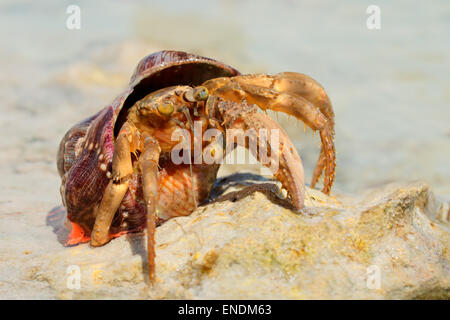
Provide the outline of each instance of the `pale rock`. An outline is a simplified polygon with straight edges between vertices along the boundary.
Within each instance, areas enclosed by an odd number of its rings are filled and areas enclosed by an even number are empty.
[[[69,248],[60,247],[47,253],[34,254],[16,261],[15,279],[4,289],[0,283],[0,292],[3,298],[20,295],[20,291],[30,286],[35,289],[21,296],[35,298],[42,297],[68,299],[103,299],[107,298],[130,299],[140,298],[165,299],[395,299],[433,298],[450,299],[450,294],[448,204],[438,202],[427,184],[420,182],[409,184],[393,184],[369,191],[357,197],[340,195],[326,196],[320,191],[307,188],[306,207],[299,212],[292,210],[286,200],[281,199],[278,186],[267,182],[258,186],[246,181],[241,174],[222,179],[220,185],[233,185],[229,187],[216,188],[213,201],[200,207],[191,215],[170,220],[158,228],[156,233],[157,251],[156,265],[157,281],[153,286],[147,286],[145,238],[142,234],[123,236],[100,248],[92,248],[87,244]],[[71,264],[80,270],[80,289],[70,289],[70,275],[66,272]],[[45,236],[56,242],[56,238],[50,228]],[[377,274],[380,283],[377,289]]]

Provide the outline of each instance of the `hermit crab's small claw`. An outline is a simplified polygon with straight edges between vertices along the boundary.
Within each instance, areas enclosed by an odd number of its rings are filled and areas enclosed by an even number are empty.
[[[304,173],[302,161],[294,146],[282,128],[273,120],[268,116],[255,110],[247,112],[245,111],[250,107],[246,105],[228,102],[222,102],[219,108],[227,125],[226,129],[227,143],[234,143],[246,147],[259,162],[270,169],[277,180],[281,182],[283,187],[287,190],[288,195],[291,199],[293,204],[297,209],[301,209],[304,205]]]

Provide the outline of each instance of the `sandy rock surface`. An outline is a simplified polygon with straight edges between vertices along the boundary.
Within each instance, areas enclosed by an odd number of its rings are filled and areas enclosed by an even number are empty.
[[[146,284],[146,261],[145,236],[138,234],[121,237],[100,248],[92,248],[86,244],[68,248],[57,245],[56,237],[50,226],[34,232],[34,238],[39,239],[40,245],[23,252],[12,251],[2,257],[0,272],[0,296],[7,298],[56,298],[61,299],[112,298],[127,299],[134,298],[245,299],[371,299],[450,298],[449,249],[450,240],[448,217],[448,205],[437,201],[427,184],[419,182],[405,185],[388,185],[355,197],[339,195],[330,198],[317,190],[307,189],[306,208],[299,212],[293,211],[276,185],[251,173],[232,175],[219,180],[211,202],[200,207],[190,216],[170,220],[157,229],[157,283],[149,288]],[[80,286],[77,290],[75,277],[78,273]],[[56,226],[59,222],[55,221],[49,225]],[[14,241],[20,244],[20,237]]]

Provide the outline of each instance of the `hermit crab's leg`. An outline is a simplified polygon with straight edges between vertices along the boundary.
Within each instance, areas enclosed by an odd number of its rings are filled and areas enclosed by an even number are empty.
[[[322,151],[313,178],[313,182],[317,181],[324,165],[325,167],[325,172],[323,192],[329,194],[334,180],[335,168],[335,151],[333,137],[334,135],[333,120],[329,121],[323,113],[309,101],[300,96],[275,92],[269,89],[261,90],[261,88],[248,85],[242,85],[243,89],[248,93],[247,100],[257,104],[263,109],[269,109],[275,111],[280,111],[294,116],[300,119],[311,128],[319,131],[322,143]]]
[[[277,92],[284,93],[295,94],[300,96],[311,102],[315,106],[319,108],[320,110],[333,125],[334,127],[334,112],[330,100],[323,87],[315,80],[307,75],[294,72],[283,72],[275,75],[255,74],[237,76],[232,79],[242,85],[253,85],[273,90]]]
[[[272,76],[259,74],[255,75],[248,75],[240,76],[233,78],[240,84],[256,85],[267,88],[272,89],[278,92],[282,92],[299,95],[309,101],[315,106],[319,108],[321,112],[325,115],[334,135],[334,112],[330,100],[323,87],[316,81],[307,75],[293,72],[283,72]],[[322,146],[320,153],[313,175],[311,183],[312,188],[317,183],[324,168],[326,163],[326,157]]]
[[[334,129],[334,121],[327,118],[321,111],[321,110],[306,99],[299,95],[281,92],[262,86],[240,82],[238,77],[231,78],[220,78],[209,80],[203,84],[212,94],[217,95],[224,99],[236,102],[240,102],[244,100],[256,104],[263,110],[268,109],[275,111],[279,111],[293,116],[301,120],[312,129],[319,130],[325,157],[325,175],[323,192],[329,194],[334,179],[335,161],[335,152],[333,139]]]
[[[233,81],[238,83],[240,86],[234,85],[235,89],[241,89],[250,86],[265,88],[280,92],[298,95],[309,101],[315,106],[319,108],[321,112],[325,115],[331,128],[332,140],[334,135],[334,113],[328,96],[323,88],[317,81],[306,75],[293,72],[285,72],[274,75],[275,76],[262,74],[238,76],[233,78],[221,78],[226,81],[217,80],[213,85],[217,88]],[[311,186],[314,187],[321,175],[326,163],[326,157],[322,146],[318,161],[311,182]]]
[[[95,222],[91,237],[91,246],[100,246],[106,243],[110,240],[109,235],[109,230],[113,218],[128,188],[129,178],[133,170],[130,152],[130,143],[129,138],[131,134],[130,128],[126,122],[120,131],[117,139],[115,145],[112,163],[112,178],[106,188],[102,199],[97,211]]]
[[[142,154],[140,157],[139,162],[142,174],[143,194],[146,205],[147,215],[147,247],[148,255],[149,279],[153,282],[155,278],[155,244],[154,237],[156,225],[156,203],[158,195],[158,165],[160,153],[160,148],[156,139],[152,137],[146,137],[144,143],[144,149]]]
[[[297,94],[305,98],[319,108],[320,110],[327,118],[328,123],[332,130],[332,134],[334,137],[334,112],[329,98],[322,86],[316,81],[307,75],[291,72],[283,72],[285,73],[280,73],[273,76],[273,88],[279,92],[287,92]],[[311,185],[313,188],[318,181],[326,163],[326,155],[322,146],[318,161],[312,177]]]
[[[259,162],[270,169],[279,182],[286,188],[294,206],[300,210],[304,205],[304,173],[301,159],[289,138],[279,125],[272,119],[268,116],[260,112],[248,110],[249,106],[245,104],[236,103],[224,101],[219,104],[218,109],[224,121],[226,128],[226,150],[225,154],[231,151],[235,143],[241,146],[246,147]]]
[[[317,183],[325,167],[326,162],[326,158],[325,153],[323,147],[321,147],[321,148],[318,160],[316,164],[316,166],[314,170],[312,179],[311,183],[311,187],[314,188],[316,183]]]

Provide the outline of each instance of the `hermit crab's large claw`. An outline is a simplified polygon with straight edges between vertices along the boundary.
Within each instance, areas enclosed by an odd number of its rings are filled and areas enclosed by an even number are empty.
[[[297,209],[301,209],[304,205],[304,173],[302,161],[294,146],[282,128],[273,120],[267,115],[262,113],[254,106],[250,106],[244,103],[235,103],[227,101],[222,101],[218,106],[226,131],[226,136],[227,144],[236,144],[246,147],[259,162],[270,169],[275,177],[287,191],[292,203]]]

